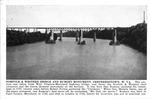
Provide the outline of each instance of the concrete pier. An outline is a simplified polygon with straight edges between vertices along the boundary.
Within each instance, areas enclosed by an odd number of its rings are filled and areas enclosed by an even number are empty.
[[[115,28],[114,37],[114,43],[117,43],[117,30]]]
[[[53,32],[54,31],[50,30],[50,35],[51,33],[50,40],[54,40],[53,37]]]
[[[96,42],[96,32],[94,32],[93,41]]]
[[[63,37],[62,33],[62,30],[60,30],[60,36],[59,41],[62,41],[62,35]]]
[[[83,31],[81,29],[81,41],[83,37]]]
[[[79,31],[77,29],[76,34],[76,41],[78,42],[79,35]]]
[[[80,30],[79,35],[79,45],[81,43],[83,36],[83,32],[84,31]]]
[[[55,36],[52,30],[47,29],[46,32],[47,36],[45,42],[45,43],[50,44],[55,44],[56,43],[54,39],[54,35]],[[49,35],[48,33],[49,31]]]
[[[26,28],[26,31],[27,33],[31,31],[30,30],[29,28]]]
[[[111,43],[110,41],[109,45],[120,45],[120,43],[121,42],[117,41],[117,29],[114,29],[113,35],[112,38],[113,36]]]
[[[47,34],[48,30],[49,29],[45,29],[45,34]]]
[[[33,32],[37,32],[37,30],[38,29],[34,28]]]
[[[83,45],[87,44],[86,43],[85,40],[82,40],[83,36],[83,32],[84,31],[80,30],[79,35],[79,40],[78,44]]]
[[[18,31],[22,31],[22,28],[18,28]]]

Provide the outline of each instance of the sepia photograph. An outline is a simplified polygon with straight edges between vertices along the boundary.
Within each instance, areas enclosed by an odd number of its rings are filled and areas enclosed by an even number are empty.
[[[9,80],[147,80],[147,13],[147,6],[141,5],[7,5],[6,8],[6,79]]]

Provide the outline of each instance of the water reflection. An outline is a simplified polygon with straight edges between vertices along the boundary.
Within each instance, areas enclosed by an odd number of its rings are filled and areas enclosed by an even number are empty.
[[[63,38],[62,42],[57,41],[57,43],[55,44],[45,44],[45,42],[40,42],[31,44],[27,44],[19,46],[11,47],[7,47],[7,78],[10,79],[98,79],[102,80],[109,79],[146,79],[146,56],[143,54],[135,50],[124,45],[116,46],[109,46],[109,40],[97,40],[95,44],[92,39],[85,39],[87,44],[83,46],[81,45],[76,44],[75,39],[76,38]]]

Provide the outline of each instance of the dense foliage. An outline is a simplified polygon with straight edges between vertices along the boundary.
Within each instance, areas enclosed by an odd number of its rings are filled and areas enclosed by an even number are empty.
[[[41,32],[36,32],[26,33],[22,31],[8,30],[7,31],[7,46],[21,45],[25,43],[32,43],[45,40],[45,34],[39,33]]]
[[[120,42],[127,45],[131,46],[131,47],[136,49],[145,53],[147,53],[147,24],[143,23],[139,24],[135,25],[137,26],[133,26],[125,30],[125,32],[121,29],[119,30],[118,28],[118,33],[119,37],[118,37]]]
[[[117,38],[120,43],[130,46],[133,48],[145,53],[146,55],[147,51],[147,24],[145,23],[141,23],[127,28],[122,28],[118,27],[117,30]],[[49,34],[44,34],[40,32],[36,32],[26,33],[22,31],[8,30],[7,31],[7,46],[20,45],[26,43],[31,43],[46,40],[48,40],[50,36]],[[96,33],[96,37],[100,39],[107,39],[112,40],[113,38],[113,36],[114,30],[108,30],[107,29],[100,31],[101,30],[84,31],[83,32],[83,37],[86,38],[93,38],[94,34],[95,31]],[[67,37],[76,37],[76,35],[77,31],[69,31],[62,34],[64,35],[62,36]],[[58,35],[59,37],[59,34]]]
[[[146,54],[147,52],[147,24],[145,23],[142,23],[138,24],[134,26],[128,27],[128,28],[126,27],[122,28],[118,27],[117,30],[117,38],[120,43],[130,46],[133,48],[138,50]],[[96,33],[96,37],[100,39],[107,39],[112,40],[113,38],[113,36],[114,30],[108,30],[106,29],[101,31],[97,30],[93,30],[88,32],[87,31],[83,31],[83,37],[86,38],[93,38],[94,34],[95,31]],[[75,37],[77,32],[75,31],[69,31],[63,34],[66,37]]]

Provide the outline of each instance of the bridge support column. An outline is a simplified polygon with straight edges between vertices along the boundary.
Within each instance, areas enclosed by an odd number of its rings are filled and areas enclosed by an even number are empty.
[[[27,27],[25,30],[26,34],[27,33],[29,32]]]
[[[93,41],[96,42],[96,32],[94,32]]]
[[[20,31],[22,31],[22,28],[20,28]]]
[[[62,30],[60,30],[60,36],[59,41],[62,41],[62,35],[63,37],[62,33]]]
[[[37,28],[34,28],[34,32],[37,32],[36,29]]]
[[[45,33],[47,36],[48,29],[45,29]]]
[[[81,41],[83,37],[83,31],[81,29]]]
[[[108,44],[111,45],[120,45],[120,43],[121,42],[117,41],[117,29],[114,29],[112,41]]]
[[[49,39],[48,33],[48,29],[46,27],[45,32],[45,41],[46,43]]]
[[[25,27],[24,32],[27,33],[27,29]]]
[[[79,31],[77,29],[76,34],[76,41],[78,41],[79,35]]]
[[[117,41],[117,30],[115,28],[114,37],[114,42],[116,45]]]
[[[80,30],[79,35],[79,45],[81,43],[83,36],[83,32],[84,31]]]
[[[51,36],[50,35],[50,40],[54,40],[53,36],[53,32],[54,31],[50,30]]]
[[[30,29],[28,27],[27,30],[28,34],[30,31]]]
[[[28,27],[28,32],[30,32],[30,29]]]

